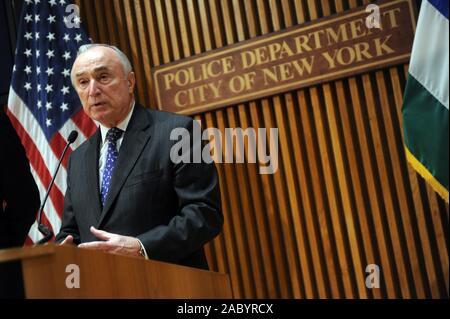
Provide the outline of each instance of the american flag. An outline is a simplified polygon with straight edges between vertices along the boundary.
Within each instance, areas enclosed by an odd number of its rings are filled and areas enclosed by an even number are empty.
[[[77,95],[71,85],[70,72],[79,46],[91,42],[81,27],[80,20],[72,4],[65,0],[25,0],[18,31],[16,52],[8,103],[8,114],[25,148],[30,162],[31,170],[39,189],[42,202],[70,132],[75,129],[79,132],[78,138],[66,155],[46,204],[42,221],[52,229],[54,233],[58,233],[61,225],[67,172],[67,159],[71,151],[92,135],[96,128],[95,124],[84,113]],[[26,243],[35,242],[42,238],[35,222],[31,228]]]

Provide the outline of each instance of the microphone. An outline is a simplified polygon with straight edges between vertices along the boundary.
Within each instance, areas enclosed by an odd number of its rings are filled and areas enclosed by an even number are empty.
[[[43,201],[38,213],[38,229],[40,233],[44,235],[44,238],[43,238],[37,242],[38,245],[43,244],[49,241],[54,235],[50,228],[45,225],[41,223],[41,221],[43,210],[53,184],[58,172],[60,166],[66,152],[70,144],[71,144],[76,140],[78,136],[78,132],[74,129],[69,135],[68,140],[67,138],[67,143],[60,158],[56,169]]]

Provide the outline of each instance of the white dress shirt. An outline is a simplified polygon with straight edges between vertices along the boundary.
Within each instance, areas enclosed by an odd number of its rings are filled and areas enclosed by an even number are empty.
[[[106,127],[99,123],[101,134],[100,154],[99,159],[98,165],[99,169],[99,184],[100,190],[102,184],[103,174],[106,164],[108,144],[105,141],[107,133],[110,128]],[[116,142],[118,153],[120,150],[121,144],[126,133],[127,127],[134,109],[134,103],[132,108],[124,120],[117,125],[116,127],[120,129],[124,132],[121,136]]]

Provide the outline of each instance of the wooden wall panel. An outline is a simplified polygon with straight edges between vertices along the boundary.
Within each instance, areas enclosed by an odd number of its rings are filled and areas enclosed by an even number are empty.
[[[226,127],[279,127],[279,169],[274,175],[259,175],[257,164],[218,164],[225,222],[222,234],[207,246],[207,256],[213,270],[230,273],[234,296],[242,298],[449,298],[448,250],[449,236],[449,208],[406,163],[402,140],[401,108],[408,64],[398,66],[193,116],[202,121],[204,127],[217,127],[223,132]],[[343,11],[369,3],[356,0],[137,0],[78,0],[90,36],[96,41],[117,45],[129,56],[136,72],[138,100],[150,107],[154,107],[154,96],[150,68]],[[381,289],[367,289],[365,285],[365,266],[376,263],[381,269]],[[252,154],[244,153],[246,160]]]

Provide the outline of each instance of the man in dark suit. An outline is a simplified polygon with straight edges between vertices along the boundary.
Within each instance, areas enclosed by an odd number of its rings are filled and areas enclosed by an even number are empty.
[[[134,95],[135,77],[127,57],[115,47],[96,44],[81,47],[72,69],[72,82],[89,117],[98,122],[100,127],[94,135],[71,154],[68,166],[67,188],[61,229],[56,242],[79,244],[79,247],[98,249],[123,255],[138,256],[195,267],[208,269],[203,246],[220,232],[223,221],[220,204],[220,195],[218,179],[214,164],[198,163],[174,163],[170,156],[172,146],[177,142],[170,139],[171,131],[181,127],[192,133],[194,122],[190,118],[173,114],[146,109],[135,103]]]
[[[36,216],[40,202],[38,190],[32,175],[31,175],[29,163],[23,146],[20,140],[5,113],[0,108],[0,249],[23,245],[27,234]]]

